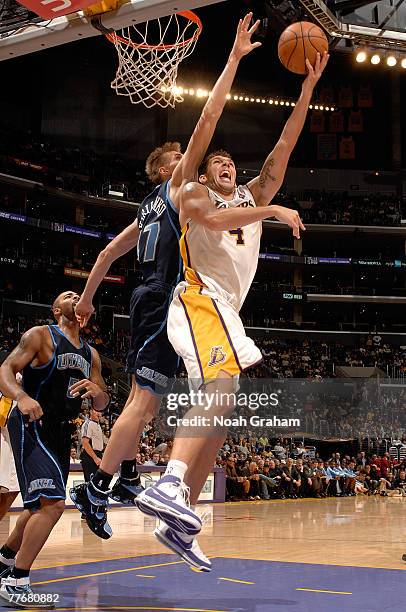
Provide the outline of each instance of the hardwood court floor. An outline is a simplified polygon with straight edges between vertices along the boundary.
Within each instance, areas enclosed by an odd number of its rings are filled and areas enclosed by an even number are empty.
[[[383,498],[376,496],[368,498],[331,498],[323,500],[269,501],[199,505],[198,512],[205,515],[205,522],[199,541],[202,548],[208,556],[221,556],[291,562],[406,569],[406,564],[400,558],[406,551],[406,498]],[[109,519],[114,535],[109,541],[101,540],[92,534],[76,510],[66,510],[53,532],[34,567],[42,568],[51,565],[103,560],[107,558],[120,558],[169,552],[151,535],[156,523],[153,519],[142,514],[137,509],[115,508],[109,511]],[[4,541],[16,522],[17,514],[13,512],[6,516],[0,524],[0,543]]]
[[[406,595],[405,566],[400,557],[406,552],[406,537],[403,525],[406,512],[406,500],[375,497],[336,499],[233,503],[199,506],[199,513],[205,513],[206,522],[199,540],[202,548],[213,560],[213,571],[209,574],[195,573],[162,547],[153,536],[154,520],[141,514],[135,509],[114,508],[108,515],[115,535],[108,541],[100,540],[90,532],[77,511],[67,510],[49,540],[35,567],[31,579],[40,591],[60,593],[62,610],[81,610],[89,612],[123,610],[178,610],[193,612],[270,612],[274,611],[371,612],[405,608]],[[0,525],[0,541],[4,541],[17,516],[11,512]]]

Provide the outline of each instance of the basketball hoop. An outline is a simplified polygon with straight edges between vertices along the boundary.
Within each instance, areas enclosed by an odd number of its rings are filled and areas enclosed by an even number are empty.
[[[142,103],[148,108],[158,105],[164,108],[169,106],[173,108],[177,102],[182,102],[183,98],[176,84],[179,64],[192,53],[202,30],[202,23],[198,16],[191,11],[184,11],[169,16],[156,19],[123,28],[120,35],[115,32],[106,34],[107,39],[113,43],[118,53],[118,65],[116,76],[111,85],[118,95],[128,96],[133,104]]]

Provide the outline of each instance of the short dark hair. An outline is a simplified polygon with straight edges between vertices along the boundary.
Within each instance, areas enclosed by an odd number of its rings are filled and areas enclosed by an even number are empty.
[[[145,171],[149,180],[154,184],[156,184],[160,182],[159,168],[164,164],[163,156],[167,153],[172,152],[172,151],[181,152],[181,146],[179,142],[166,142],[161,146],[156,148],[151,152],[146,161]]]
[[[227,158],[231,160],[232,160],[232,157],[230,153],[224,150],[220,149],[213,152],[206,156],[202,163],[199,171],[199,175],[204,174],[206,174],[208,167],[209,164],[212,159],[219,156]]]

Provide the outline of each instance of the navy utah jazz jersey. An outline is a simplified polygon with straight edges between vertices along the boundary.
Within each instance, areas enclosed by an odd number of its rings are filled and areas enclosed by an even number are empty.
[[[80,348],[76,348],[56,325],[48,325],[54,347],[54,354],[50,361],[42,366],[34,367],[30,364],[23,369],[23,387],[27,394],[38,401],[44,413],[43,420],[64,421],[75,419],[81,410],[82,400],[80,396],[73,398],[69,392],[69,388],[77,381],[90,378],[92,359],[92,355],[90,347],[87,343],[82,341]]]
[[[179,249],[180,229],[178,212],[169,197],[169,181],[166,182],[158,186],[144,199],[139,208],[137,218],[140,231],[137,249],[138,258],[143,276],[144,283],[155,280],[169,286],[175,286],[181,278],[182,266]]]

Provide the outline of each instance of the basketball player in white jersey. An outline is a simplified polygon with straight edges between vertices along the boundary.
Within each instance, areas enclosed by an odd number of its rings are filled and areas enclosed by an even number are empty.
[[[18,495],[19,491],[16,469],[7,426],[8,417],[13,407],[13,400],[10,399],[0,394],[0,520],[2,520],[10,508],[12,504]],[[1,575],[1,563],[4,561],[1,548],[0,550],[0,577]],[[16,376],[17,382],[21,383],[21,375],[19,372]]]
[[[181,201],[180,221],[182,229],[181,250],[185,268],[185,280],[178,284],[169,310],[168,325],[168,337],[175,350],[184,360],[191,386],[196,389],[203,387],[213,399],[217,391],[221,394],[234,394],[239,373],[261,361],[262,356],[252,339],[246,336],[239,312],[255,275],[258,261],[262,223],[265,218],[275,218],[291,227],[296,238],[300,238],[300,231],[305,229],[297,211],[270,204],[283,182],[289,158],[303,128],[314,88],[328,62],[328,55],[318,56],[314,69],[307,60],[308,75],[302,85],[302,92],[277,144],[264,163],[260,175],[246,185],[237,187],[235,165],[228,153],[220,151],[208,156],[198,183],[189,183],[184,188]],[[225,430],[215,426],[213,416],[229,415],[235,407],[228,401],[215,401],[209,411],[208,404],[196,405],[185,415],[185,419],[204,415],[211,418],[208,427],[179,427],[165,475],[157,484],[142,492],[137,499],[139,509],[148,514],[157,516],[167,526],[184,539],[189,536],[191,542],[201,528],[201,522],[193,509],[225,436]],[[190,486],[192,507],[188,507],[181,493],[184,482]]]

